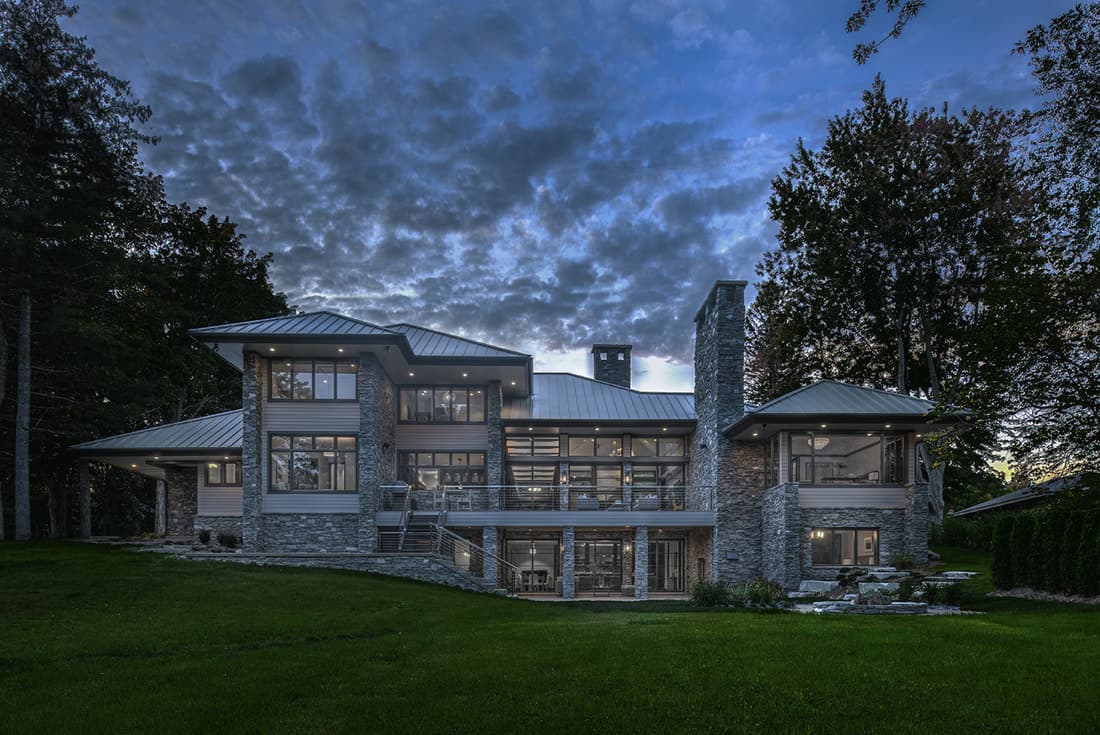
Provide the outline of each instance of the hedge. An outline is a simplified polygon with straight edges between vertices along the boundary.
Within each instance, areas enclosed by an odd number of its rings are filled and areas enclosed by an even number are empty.
[[[1025,586],[1057,593],[1066,592],[1091,596],[1100,593],[1100,510],[1068,511],[1060,509],[1050,509],[1038,512],[999,518],[993,534],[992,574],[994,586],[1000,589]]]

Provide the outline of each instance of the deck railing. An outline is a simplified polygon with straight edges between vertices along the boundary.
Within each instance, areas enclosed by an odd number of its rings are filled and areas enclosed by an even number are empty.
[[[413,488],[404,484],[382,485],[379,500],[379,511],[401,511],[403,518],[412,512],[437,512],[443,517],[449,512],[502,510],[507,511],[703,511],[712,510],[713,488],[701,486],[673,487],[646,485],[610,485],[582,486],[454,485],[431,489]]]

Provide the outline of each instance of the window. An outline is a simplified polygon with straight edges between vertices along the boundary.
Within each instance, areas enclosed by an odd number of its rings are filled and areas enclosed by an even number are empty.
[[[623,457],[623,440],[621,436],[570,436],[568,444],[569,456],[574,457]]]
[[[811,531],[812,564],[816,566],[874,566],[878,564],[878,529],[864,528],[816,528]]]
[[[904,482],[904,440],[902,436],[870,432],[845,434],[809,432],[790,435],[790,480],[797,483],[819,485],[869,485],[900,484]]]
[[[294,360],[270,360],[270,396],[272,400],[356,400],[356,385],[357,363],[353,361],[341,360]]]
[[[405,387],[400,389],[399,394],[398,421],[404,423],[485,423],[485,392],[483,388],[471,388],[464,386],[441,386],[425,387]]]
[[[631,441],[631,455],[635,457],[677,457],[684,456],[684,438],[677,436],[672,437],[633,437]]]
[[[463,484],[482,485],[485,481],[485,454],[481,452],[398,452],[398,471],[399,479],[418,489],[435,489],[442,486]]]
[[[555,435],[529,435],[525,436],[517,435],[508,435],[505,441],[506,455],[511,456],[559,456],[559,438]]]
[[[289,435],[281,434],[270,436],[270,468],[269,485],[271,492],[353,492],[357,491],[356,470],[356,436],[304,435]]]
[[[595,437],[578,437],[570,436],[568,442],[568,454],[572,457],[588,457],[595,456]]]
[[[205,486],[239,486],[242,484],[241,477],[241,462],[210,462],[205,465]]]
[[[778,484],[779,476],[779,432],[772,437],[764,442],[764,455],[765,487],[770,488]]]

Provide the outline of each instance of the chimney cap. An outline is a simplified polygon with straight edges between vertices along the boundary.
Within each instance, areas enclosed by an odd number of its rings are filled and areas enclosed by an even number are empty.
[[[748,284],[747,280],[716,280],[695,317],[695,322],[702,321],[709,305],[715,300],[715,295],[720,289],[731,288],[739,288],[743,293]]]
[[[592,353],[603,352],[624,351],[628,352],[632,350],[632,344],[594,343],[591,350]]]

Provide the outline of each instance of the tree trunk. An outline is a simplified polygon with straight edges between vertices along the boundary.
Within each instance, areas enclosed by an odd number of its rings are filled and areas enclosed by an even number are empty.
[[[897,387],[900,394],[907,394],[907,361],[905,335],[905,321],[902,316],[900,308],[896,325],[897,365]]]
[[[31,534],[29,452],[30,403],[30,383],[31,379],[30,358],[31,303],[29,291],[25,290],[20,293],[20,307],[18,335],[17,402],[15,437],[15,539],[20,540],[28,540]]]
[[[165,480],[156,480],[155,510],[155,533],[159,536],[164,536],[166,533],[166,484]]]
[[[934,522],[943,523],[945,505],[943,492],[944,484],[944,465],[933,466],[931,453],[926,442],[920,442],[917,446],[921,461],[926,469],[928,480],[928,494]]]
[[[92,532],[91,525],[91,491],[90,484],[89,465],[87,461],[81,461],[78,472],[80,513],[80,537],[85,539],[90,538]]]

